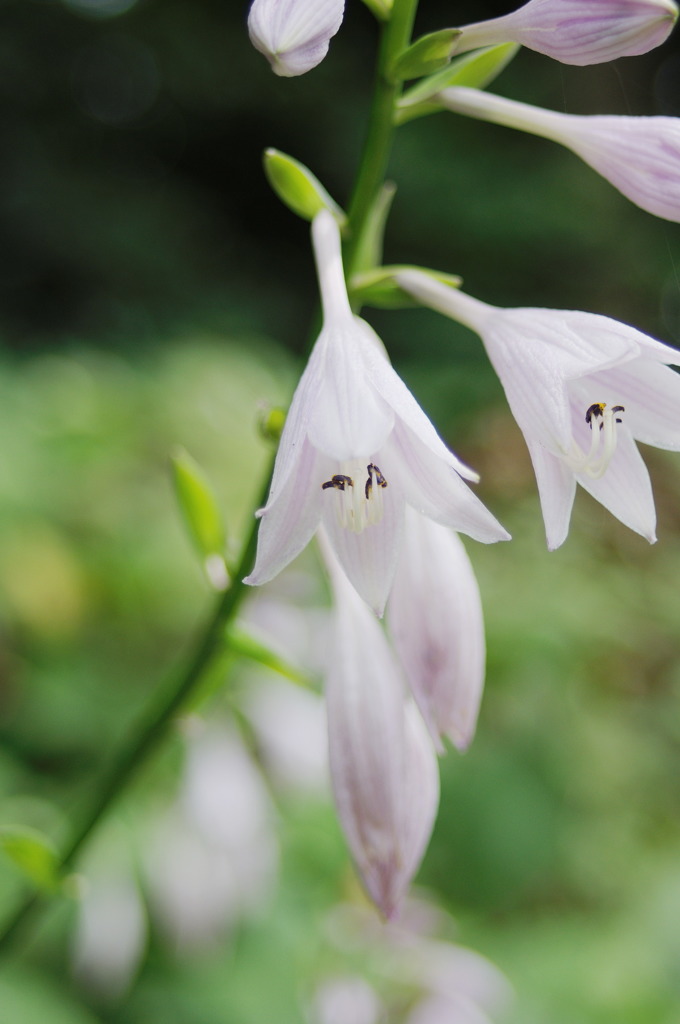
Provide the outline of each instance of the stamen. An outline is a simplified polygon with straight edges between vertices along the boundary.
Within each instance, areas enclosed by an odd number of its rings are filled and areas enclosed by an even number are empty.
[[[368,525],[375,525],[381,521],[384,509],[382,492],[387,486],[387,481],[376,464],[370,463],[366,466],[367,478],[362,492],[361,488],[354,485],[354,479],[361,473],[362,465],[356,460],[341,467],[348,471],[336,474],[321,485],[323,490],[332,489],[340,492],[336,501],[336,509],[339,525],[360,534]]]
[[[617,405],[607,408],[606,403],[594,403],[586,410],[585,419],[591,430],[591,441],[588,453],[584,453],[576,441],[572,441],[572,452],[564,459],[573,471],[584,473],[593,479],[600,479],[606,471],[615,452],[617,440],[616,424],[620,424],[623,420],[615,414],[626,410],[623,406]],[[593,428],[596,423],[599,429]]]

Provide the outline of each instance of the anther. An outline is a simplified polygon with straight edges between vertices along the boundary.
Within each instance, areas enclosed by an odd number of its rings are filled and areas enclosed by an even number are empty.
[[[333,488],[337,489],[341,491],[345,491],[346,487],[353,487],[353,481],[351,477],[343,474],[336,474],[330,480],[323,483],[322,485],[322,489]]]
[[[371,463],[367,465],[368,475],[365,486],[365,496],[367,500],[370,498],[372,490],[373,478],[375,476],[375,481],[379,487],[383,488],[387,487],[387,482],[377,465]]]

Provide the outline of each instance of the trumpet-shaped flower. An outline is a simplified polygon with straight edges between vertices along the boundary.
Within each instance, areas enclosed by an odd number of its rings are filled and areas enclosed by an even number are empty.
[[[479,47],[514,42],[567,64],[584,66],[610,61],[620,57],[642,54],[663,43],[672,30],[678,15],[678,8],[672,0],[530,0],[519,9],[504,16],[464,26],[456,42],[455,53],[462,53]]]
[[[340,562],[358,592],[381,615],[393,578],[403,531],[404,509],[407,504],[431,518],[486,543],[509,538],[506,532],[461,479],[477,477],[447,449],[429,420],[391,366],[379,339],[366,323],[352,314],[344,281],[338,226],[329,212],[321,211],[314,220],[312,230],[323,304],[324,325],[293,398],[280,443],[267,505],[262,510],[255,567],[245,582],[254,585],[269,581],[304,548],[322,521]]]
[[[344,15],[344,0],[253,0],[248,17],[248,29],[251,41],[255,48],[266,56],[276,74],[286,77],[298,76],[307,72],[320,63],[326,55],[331,39],[339,29]]]
[[[648,473],[635,441],[670,450],[680,450],[680,376],[670,366],[680,364],[680,353],[629,326],[607,317],[584,312],[528,308],[499,309],[442,285],[420,272],[405,272],[397,277],[401,287],[424,303],[464,324],[480,334],[490,359],[502,383],[513,415],[525,436],[537,478],[549,549],[557,548],[566,538],[577,482],[627,526],[655,542],[655,510]]]
[[[438,749],[442,750],[440,736],[447,735],[457,748],[465,751],[473,737],[483,688],[485,665],[485,645],[483,615],[478,585],[469,559],[462,543],[454,532],[408,509],[405,536],[387,609],[387,617],[393,642],[405,671],[412,692]]]
[[[336,623],[326,687],[331,779],[339,819],[368,894],[387,917],[393,916],[420,862],[430,836],[439,800],[439,782],[437,762],[430,735],[414,703],[408,699],[399,666],[380,624],[343,575],[330,551],[326,552],[335,597]]]
[[[571,115],[536,107],[466,87],[452,87],[439,94],[440,101],[450,110],[547,138],[571,150],[638,206],[660,217],[673,221],[680,221],[680,118],[662,116]]]

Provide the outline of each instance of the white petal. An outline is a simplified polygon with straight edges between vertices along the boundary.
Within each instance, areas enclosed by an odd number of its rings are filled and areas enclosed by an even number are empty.
[[[405,773],[402,799],[403,809],[402,834],[402,857],[399,899],[403,896],[419,867],[430,838],[438,808],[440,791],[438,764],[431,737],[419,711],[413,702],[408,702],[405,708]]]
[[[536,477],[545,527],[548,550],[554,550],[560,546],[567,537],[576,488],[574,474],[561,458],[552,454],[539,443],[527,440],[527,442]]]
[[[404,499],[397,482],[388,479],[388,484],[383,493],[383,517],[379,523],[367,526],[360,534],[340,525],[336,512],[335,501],[338,496],[331,488],[322,497],[324,526],[333,549],[349,580],[364,600],[378,616],[382,616],[392,583],[403,533]]]
[[[587,491],[625,525],[640,534],[653,544],[656,540],[656,516],[652,491],[648,471],[633,439],[623,426],[618,431],[617,449],[602,479],[594,480],[584,474],[579,474],[576,479]]]
[[[344,0],[253,0],[248,17],[248,28],[252,44],[269,59],[275,73],[284,76],[293,76],[302,74],[319,64],[327,52],[330,40],[340,27],[344,12]]]
[[[671,450],[680,450],[680,375],[667,366],[640,359],[621,367],[612,369],[600,374],[594,374],[587,382],[596,398],[591,401],[600,401],[612,405],[621,404],[625,409],[622,418],[633,437],[644,443]]]
[[[425,516],[485,543],[509,539],[509,535],[453,469],[439,458],[404,424],[398,422],[387,447],[381,453],[381,467],[386,476],[398,483],[409,505]]]
[[[620,57],[641,54],[661,44],[672,30],[677,14],[677,7],[669,0],[529,0],[523,7],[505,16],[463,27],[455,52],[464,52],[473,48],[507,42],[516,42],[565,63],[583,66],[614,60]]]
[[[331,778],[338,815],[359,872],[371,897],[388,917],[394,912],[403,886],[402,811],[405,759],[404,691],[397,664],[378,621],[342,575],[336,569],[331,572],[336,600],[336,629],[326,687]]]
[[[295,558],[310,540],[320,521],[322,509],[322,483],[333,472],[332,463],[315,451],[308,441],[304,441],[294,471],[289,474],[287,481],[274,500],[264,510],[259,528],[256,560],[252,573],[243,581],[250,585],[260,585],[270,580]]]
[[[363,335],[355,320],[343,318],[324,328],[317,344],[323,356],[323,370],[316,383],[317,392],[313,411],[308,424],[308,435],[315,447],[340,461],[369,455],[382,447],[392,429],[394,417],[391,409],[371,385],[363,370],[362,356]]]
[[[462,477],[476,481],[479,479],[477,474],[458,459],[444,444],[431,421],[426,415],[412,394],[383,354],[384,350],[382,344],[368,324],[359,320],[366,337],[362,352],[365,371],[372,385],[393,410],[396,415],[432,453],[452,467]]]
[[[473,738],[484,681],[485,651],[483,615],[478,585],[469,559],[462,543],[454,532],[408,509],[404,541],[388,606],[388,618],[391,634],[412,691],[435,742],[441,750],[439,735],[447,735],[459,749],[465,750]]]

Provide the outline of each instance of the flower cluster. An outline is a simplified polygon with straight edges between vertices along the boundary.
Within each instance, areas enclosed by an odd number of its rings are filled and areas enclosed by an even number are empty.
[[[508,539],[507,533],[469,488],[477,475],[453,455],[390,364],[384,346],[368,324],[354,314],[345,284],[340,234],[345,218],[310,172],[278,155],[276,189],[292,209],[310,219],[323,311],[323,326],[293,398],[280,442],[268,501],[261,511],[257,556],[248,584],[264,584],[284,568],[318,534],[336,607],[326,686],[331,779],[339,817],[367,892],[388,918],[395,914],[428,842],[438,803],[437,753],[443,752],[443,736],[463,751],[473,738],[483,684],[485,652],[481,605],[475,577],[458,532],[485,543]],[[478,332],[529,447],[536,475],[550,550],[566,540],[577,482],[633,531],[655,541],[655,512],[649,476],[635,442],[679,450],[680,439],[680,353],[629,326],[593,313],[529,308],[501,310],[461,292],[453,281],[417,268],[378,268],[379,243],[371,267],[403,299],[405,294]],[[531,0],[509,15],[436,33],[407,47],[390,65],[393,80],[424,76],[408,99],[414,117],[441,108],[537,134],[568,147],[644,211],[680,222],[680,127],[676,118],[581,116],[549,111],[486,93],[490,75],[466,78],[475,50],[519,44],[568,64],[587,65],[645,52],[665,41],[679,13],[673,0]],[[342,20],[344,3],[327,0],[253,0],[249,18],[250,37],[280,75],[302,74],[321,61]],[[390,21],[391,0],[364,0],[379,18]],[[381,222],[380,199],[375,199],[374,221]],[[287,197],[285,175],[295,181]],[[493,66],[493,50],[481,52]]]

